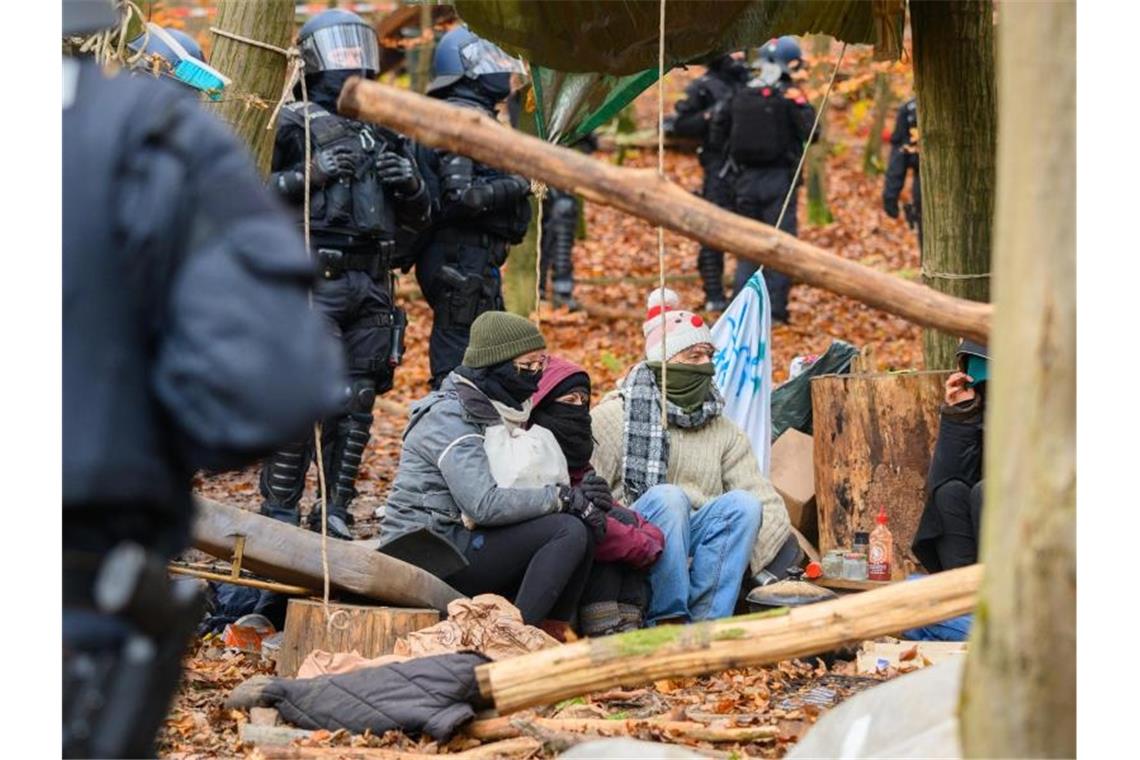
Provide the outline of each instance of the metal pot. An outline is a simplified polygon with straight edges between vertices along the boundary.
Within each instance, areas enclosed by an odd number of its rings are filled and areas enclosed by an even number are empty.
[[[803,569],[795,568],[788,571],[789,578],[753,588],[746,598],[752,612],[758,612],[785,607],[797,607],[837,598],[834,592],[802,579]]]

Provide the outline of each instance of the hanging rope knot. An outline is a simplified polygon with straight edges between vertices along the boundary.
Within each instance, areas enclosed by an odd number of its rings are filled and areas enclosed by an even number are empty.
[[[548,188],[547,184],[539,180],[532,179],[530,183],[531,193],[537,198],[540,203],[544,200],[548,193]]]

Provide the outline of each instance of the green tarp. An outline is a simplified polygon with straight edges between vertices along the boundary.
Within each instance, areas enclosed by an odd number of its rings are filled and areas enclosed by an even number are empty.
[[[460,17],[475,32],[530,62],[534,80],[540,135],[554,142],[569,144],[613,116],[657,79],[660,0],[453,0]],[[778,35],[820,33],[848,42],[875,44],[878,58],[897,58],[902,47],[903,1],[897,0],[666,0],[665,68],[706,60],[718,54],[760,45]]]

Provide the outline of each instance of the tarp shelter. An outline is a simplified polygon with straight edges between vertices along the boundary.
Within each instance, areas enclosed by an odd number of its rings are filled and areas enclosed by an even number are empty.
[[[541,138],[569,145],[609,119],[657,79],[660,1],[654,0],[454,0],[458,13],[474,32],[529,61],[536,91],[536,120]],[[702,62],[724,53],[760,45],[783,34],[826,34],[849,43],[874,44],[876,59],[896,59],[901,53],[904,13],[904,0],[719,0],[715,3],[692,0],[666,0],[665,71],[677,65]]]

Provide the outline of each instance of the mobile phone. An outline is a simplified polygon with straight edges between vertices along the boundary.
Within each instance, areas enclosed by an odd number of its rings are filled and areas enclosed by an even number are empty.
[[[973,380],[966,385],[972,388],[976,387],[981,383],[986,382],[988,378],[988,364],[986,358],[970,355],[967,358],[965,371]]]

